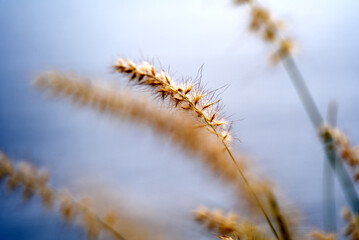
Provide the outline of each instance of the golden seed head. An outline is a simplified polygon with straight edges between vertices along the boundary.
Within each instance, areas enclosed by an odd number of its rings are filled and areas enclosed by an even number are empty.
[[[336,150],[345,163],[354,171],[354,175],[353,177],[355,181],[358,181],[358,173],[356,167],[359,166],[359,146],[352,146],[350,141],[347,135],[339,129],[337,128],[333,128],[328,125],[324,125],[320,128],[319,132],[321,137],[326,141],[333,141]]]
[[[288,55],[290,55],[294,52],[295,48],[295,44],[294,41],[288,38],[280,41],[278,49],[270,58],[271,63],[274,64],[278,64],[281,60],[285,59]]]
[[[64,219],[68,222],[73,222],[75,218],[77,215],[77,210],[75,206],[73,205],[71,201],[66,201],[62,202],[60,210],[62,215],[63,215]]]
[[[208,214],[210,213],[208,209],[204,206],[201,206],[195,211],[194,216],[195,220],[199,221],[200,222],[204,222],[208,218]]]
[[[337,239],[336,234],[329,234],[319,231],[315,231],[309,234],[309,235],[312,239],[319,240],[335,240]]]
[[[114,215],[109,215],[103,220],[82,205],[89,205],[82,201],[79,203],[72,199],[70,195],[66,190],[59,192],[56,191],[47,186],[48,178],[48,173],[42,169],[38,175],[37,168],[26,162],[20,162],[16,168],[13,168],[11,163],[5,154],[0,152],[0,172],[2,175],[6,171],[8,176],[7,187],[13,189],[18,186],[24,186],[23,195],[24,199],[26,200],[33,196],[36,192],[42,199],[45,207],[50,208],[55,200],[59,200],[60,209],[60,213],[67,222],[72,222],[79,215],[83,215],[83,222],[88,233],[89,238],[94,239],[97,237],[101,229],[107,230],[111,233],[118,239],[123,239],[116,229],[111,226],[115,223],[116,219]],[[11,171],[8,170],[11,165]],[[103,225],[107,222],[107,226]]]
[[[289,38],[285,38],[287,39],[283,39],[280,43],[280,51],[283,53],[281,54],[287,55],[292,53],[295,48],[295,44],[293,40]]]
[[[109,226],[113,226],[115,225],[117,221],[117,217],[115,212],[113,211],[108,212],[105,216],[105,220],[104,220],[106,224],[111,225]]]
[[[252,19],[259,22],[261,24],[268,22],[270,19],[270,14],[268,10],[262,7],[257,6],[253,6],[255,7],[252,7]]]
[[[129,60],[123,61],[117,61],[114,67],[116,71],[130,76],[130,80],[136,80],[135,82],[140,85],[146,85],[152,88],[156,94],[159,94],[163,100],[167,98],[171,101],[176,108],[191,111],[208,126],[208,128],[214,129],[218,132],[225,130],[226,121],[216,121],[216,125],[212,124],[218,113],[218,103],[221,101],[211,101],[208,96],[210,92],[203,91],[201,86],[190,83],[184,84],[178,84],[174,81],[171,78],[166,72],[162,70],[157,73],[152,65],[144,61],[137,67],[134,63]],[[231,139],[229,136],[227,139]]]
[[[273,26],[268,26],[270,25],[266,26],[263,34],[263,37],[265,41],[272,42],[276,39],[277,35],[277,29]]]
[[[239,228],[240,230],[241,223],[237,221],[238,219],[237,215],[233,213],[229,213],[226,217],[221,210],[217,209],[216,209],[212,211],[208,210],[207,208],[202,206],[203,207],[198,208],[196,211],[195,219],[201,223],[206,225],[206,226],[209,230],[214,231],[218,233],[222,236],[233,236],[240,235]],[[248,238],[243,238],[246,239]]]
[[[125,60],[128,65],[131,69],[136,70],[137,68],[135,64],[129,59],[127,59]]]

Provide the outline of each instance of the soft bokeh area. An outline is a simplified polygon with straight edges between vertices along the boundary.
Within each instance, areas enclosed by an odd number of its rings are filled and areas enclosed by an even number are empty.
[[[193,156],[147,127],[141,126],[75,105],[65,99],[50,97],[35,88],[33,82],[37,75],[50,69],[74,73],[129,88],[126,78],[114,73],[111,66],[118,57],[152,60],[159,67],[168,68],[178,79],[189,76],[195,77],[202,65],[202,83],[210,89],[225,87],[221,96],[227,115],[234,120],[233,130],[240,140],[234,143],[239,152],[253,157],[254,165],[276,182],[287,199],[301,214],[303,231],[323,227],[323,173],[324,153],[317,136],[282,65],[271,66],[267,60],[275,49],[248,30],[249,6],[234,6],[230,0],[135,1],[90,1],[0,0],[0,146],[12,159],[25,159],[51,172],[50,183],[57,188],[67,187],[78,196],[85,195],[105,199],[136,221],[141,222],[153,231],[166,232],[168,239],[176,239],[176,235],[183,239],[215,239],[192,219],[192,211],[201,204],[214,208],[239,211],[238,200],[232,190]],[[359,144],[359,67],[359,2],[354,0],[301,1],[263,0],[262,4],[270,9],[274,16],[286,22],[285,34],[291,36],[298,46],[295,56],[299,67],[321,112],[325,117],[329,102],[338,102],[338,126],[348,134],[354,144]],[[25,203],[20,192],[9,193],[1,182],[0,195],[0,240],[41,239],[85,239],[86,235],[79,225],[67,225],[55,211],[46,211],[37,197]],[[346,204],[338,184],[336,191],[338,209]],[[143,89],[131,89],[141,93]]]

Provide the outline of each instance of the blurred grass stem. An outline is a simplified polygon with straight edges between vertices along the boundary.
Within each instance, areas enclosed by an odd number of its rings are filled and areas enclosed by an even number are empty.
[[[222,142],[226,150],[230,156],[235,165],[244,181],[248,187],[250,193],[251,193],[259,207],[265,217],[266,220],[276,238],[276,239],[280,240],[280,238],[277,232],[263,206],[256,194],[251,187],[248,181],[243,172],[237,163],[233,155],[225,141],[222,140]],[[214,128],[215,133],[218,135],[218,134]]]
[[[337,232],[336,211],[336,206],[334,188],[335,190],[335,182],[334,176],[335,166],[331,169],[330,163],[324,159],[323,168],[323,222],[324,230],[328,232]],[[335,127],[337,123],[337,115],[338,107],[336,102],[330,102],[328,106],[327,117],[328,122],[331,126]],[[335,165],[337,161],[335,157]]]
[[[296,63],[291,55],[288,55],[283,58],[282,62],[294,86],[311,121],[316,131],[318,131],[324,122],[322,117],[298,68]],[[342,161],[336,161],[336,159],[340,159],[335,149],[332,137],[324,138],[320,137],[325,149],[326,156],[332,168],[336,172],[343,189],[345,197],[354,213],[359,214],[359,199],[354,185],[344,166],[343,165]]]

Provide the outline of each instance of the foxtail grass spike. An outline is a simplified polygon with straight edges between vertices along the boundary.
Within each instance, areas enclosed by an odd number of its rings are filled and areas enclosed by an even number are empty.
[[[324,159],[323,168],[323,222],[324,230],[330,232],[337,232],[337,227],[336,218],[337,220],[336,211],[336,207],[334,187],[335,187],[334,176],[334,172],[329,163],[326,159]],[[337,121],[337,105],[335,102],[331,102],[328,106],[327,116],[327,120],[330,125],[335,126]],[[338,160],[335,158],[335,165]]]
[[[157,72],[153,66],[146,62],[144,62],[138,66],[130,60],[124,60],[120,57],[114,65],[115,71],[130,76],[130,81],[135,80],[138,85],[146,85],[152,88],[156,92],[160,94],[163,99],[168,98],[173,102],[175,102],[175,106],[178,108],[190,111],[196,113],[198,117],[202,120],[209,130],[215,134],[219,138],[241,176],[254,200],[263,214],[275,237],[279,240],[279,236],[274,226],[261,201],[253,190],[248,180],[243,171],[238,164],[232,152],[229,147],[228,143],[231,139],[228,129],[224,129],[222,125],[221,127],[215,125],[214,123],[218,115],[218,111],[212,106],[203,111],[203,105],[208,104],[208,100],[203,101],[211,92],[201,91],[201,86],[197,86],[197,88],[190,91],[195,93],[188,95],[184,94],[185,90],[173,81],[171,77],[163,71]]]
[[[66,222],[71,223],[78,217],[82,215],[84,227],[88,233],[88,237],[95,240],[98,236],[101,230],[107,230],[115,239],[124,240],[126,239],[113,227],[96,215],[90,208],[85,206],[80,202],[76,201],[67,191],[58,191],[50,187],[48,183],[48,176],[47,172],[39,171],[33,166],[26,162],[20,162],[16,168],[5,153],[0,152],[0,179],[7,179],[7,183],[9,190],[14,190],[14,188],[23,188],[23,197],[26,201],[35,194],[39,195],[43,202],[45,208],[53,207],[55,202],[59,202],[60,206],[60,213]]]

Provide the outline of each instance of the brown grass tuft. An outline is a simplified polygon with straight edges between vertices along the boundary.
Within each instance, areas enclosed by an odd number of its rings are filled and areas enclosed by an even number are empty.
[[[233,167],[232,161],[225,151],[218,139],[214,138],[211,133],[200,127],[196,118],[192,114],[175,112],[160,108],[151,100],[133,95],[128,92],[123,90],[106,87],[102,84],[93,84],[77,77],[53,72],[41,75],[35,83],[40,89],[45,89],[55,95],[67,97],[76,103],[94,108],[117,117],[126,118],[149,127],[163,136],[167,138],[171,138],[174,143],[179,144],[188,151],[199,155],[205,162],[205,166],[210,167],[212,171],[219,175],[228,182],[235,184],[236,188],[247,201],[248,206],[255,206],[253,199],[248,192],[248,188],[239,175],[237,169]],[[253,174],[247,159],[243,157],[237,157],[237,163],[250,179],[253,185],[261,185],[263,181],[257,180],[257,176]]]
[[[354,179],[355,181],[359,181],[359,146],[355,146],[353,147],[347,135],[338,128],[334,128],[329,126],[330,125],[323,125],[321,129],[320,130],[320,135],[324,138],[329,138],[333,139],[334,145],[337,151],[345,163],[353,170],[354,174]]]
[[[270,239],[266,235],[264,231],[261,227],[256,226],[244,220],[239,218],[234,212],[230,212],[225,216],[222,211],[218,209],[211,211],[203,206],[197,209],[194,214],[195,220],[202,224],[204,224],[208,230],[217,234],[223,238],[220,239],[232,239],[236,240],[247,239],[256,239],[261,240]]]
[[[336,234],[333,234],[329,233],[331,234],[324,233],[321,231],[314,231],[309,234],[309,237],[315,240],[336,240],[337,238]]]
[[[270,61],[273,65],[278,63],[289,55],[293,53],[295,49],[295,45],[293,40],[287,37],[282,38],[280,31],[285,22],[281,20],[274,19],[269,10],[260,5],[258,2],[251,0],[234,0],[235,4],[239,5],[242,4],[247,3],[251,10],[251,18],[249,26],[250,30],[259,34],[265,42],[273,44],[277,50],[274,52],[270,58]]]
[[[0,153],[0,172],[1,179],[7,179],[7,185],[12,187],[8,190],[13,190],[16,188],[23,188],[23,197],[26,201],[35,194],[38,194],[42,199],[44,206],[47,208],[53,207],[56,201],[60,205],[59,210],[61,215],[67,223],[72,223],[82,215],[83,219],[82,223],[84,228],[88,233],[89,238],[94,239],[98,237],[100,231],[104,230],[111,234],[115,239],[125,240],[125,238],[112,226],[107,223],[105,219],[100,218],[91,208],[76,200],[66,191],[58,191],[48,186],[48,174],[43,171],[39,172],[34,166],[26,162],[20,162],[16,168],[4,153]]]
[[[228,147],[223,139],[219,139],[198,125],[197,116],[190,113],[171,111],[156,107],[154,103],[148,100],[132,96],[128,93],[118,89],[114,90],[103,86],[90,84],[88,81],[79,80],[73,76],[68,76],[57,73],[49,73],[41,76],[37,81],[37,85],[43,89],[47,89],[55,95],[60,95],[69,97],[75,102],[83,105],[87,105],[116,116],[125,117],[149,127],[167,138],[170,137],[175,143],[179,143],[185,149],[191,152],[199,154],[205,162],[214,172],[219,174],[227,181],[235,185],[237,190],[241,195],[242,200],[252,212],[262,212],[272,211],[271,206],[268,201],[268,191],[274,196],[272,187],[269,181],[252,173],[246,159],[236,157]],[[282,215],[276,215],[279,209],[276,201],[277,212],[273,212],[273,219],[285,221]],[[128,68],[134,69],[135,65],[131,62],[128,62]],[[123,71],[131,72],[130,69],[124,68]],[[266,219],[270,220],[269,214],[266,214]],[[233,167],[233,161],[235,162],[237,168]],[[150,72],[155,72],[151,66]],[[257,207],[260,202],[260,208]],[[220,145],[222,143],[225,148]]]
[[[120,58],[114,65],[114,69],[118,72],[130,76],[130,81],[135,81],[139,85],[149,86],[157,94],[164,100],[168,99],[176,108],[191,112],[201,120],[205,126],[207,126],[210,131],[213,132],[223,141],[230,142],[232,138],[229,132],[230,124],[228,123],[220,112],[220,106],[219,104],[221,100],[214,99],[215,91],[209,91],[203,90],[203,87],[198,83],[193,83],[189,82],[184,84],[178,84],[165,72],[163,70],[157,71],[154,66],[144,61],[139,65],[137,65],[128,59],[124,60]]]
[[[348,208],[344,208],[342,211],[342,216],[345,221],[347,224],[346,228],[345,229],[345,235],[352,240],[358,240],[359,238],[359,215],[357,214],[353,214]]]

